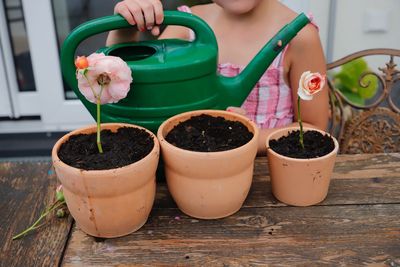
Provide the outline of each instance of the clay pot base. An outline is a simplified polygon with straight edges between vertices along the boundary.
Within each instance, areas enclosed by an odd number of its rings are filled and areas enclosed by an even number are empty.
[[[213,152],[230,150],[241,146],[247,143],[252,139],[253,135],[247,128],[247,127],[240,122],[227,120],[222,117],[214,117],[206,114],[202,114],[197,116],[193,116],[189,119],[183,122],[181,122],[170,131],[166,136],[166,140],[173,145],[180,148],[192,151],[203,152]]]
[[[91,236],[95,239],[95,242],[101,242],[105,241],[105,239],[113,238],[117,238],[122,237],[128,235],[137,231],[147,223],[148,217],[140,224],[134,228],[129,230],[125,232],[121,232],[118,234],[103,234],[99,236],[95,232],[91,232],[91,231],[87,229],[83,229],[81,225],[79,225],[76,221],[77,228],[84,232],[85,233]]]
[[[117,168],[125,166],[140,160],[150,153],[154,146],[154,140],[145,130],[131,127],[120,127],[116,133],[109,130],[101,130],[101,140],[103,149],[103,153],[99,153],[96,142],[96,132],[91,134],[84,134],[72,135],[66,142],[62,144],[58,152],[59,158],[66,164],[76,168],[87,170],[104,170]]]
[[[327,134],[324,135],[317,131],[310,130],[304,132],[304,150],[301,146],[299,142],[299,137],[300,131],[296,130],[289,133],[289,135],[281,137],[276,140],[270,140],[269,146],[272,150],[281,155],[293,158],[304,159],[316,158],[321,157],[328,154],[334,150],[335,146],[333,141],[331,137]]]
[[[196,214],[198,213],[193,213],[189,211],[184,209],[178,205],[178,208],[185,214],[194,218],[206,220],[210,220],[221,219],[232,215],[236,213],[240,210],[241,206],[241,205],[237,208],[232,211],[230,211],[226,213],[222,213],[216,216],[203,216]]]

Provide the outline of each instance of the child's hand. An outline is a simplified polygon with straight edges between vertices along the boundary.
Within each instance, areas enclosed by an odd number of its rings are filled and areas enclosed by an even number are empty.
[[[163,7],[161,1],[157,0],[124,0],[116,4],[114,10],[114,14],[119,14],[123,16],[131,25],[137,25],[138,30],[142,32],[146,30],[150,30],[153,35],[157,37],[160,33],[160,30],[158,26],[162,23],[164,18],[163,13]]]

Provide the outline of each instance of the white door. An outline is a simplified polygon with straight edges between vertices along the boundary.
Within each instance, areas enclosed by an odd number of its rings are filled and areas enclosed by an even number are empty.
[[[5,71],[3,55],[2,49],[0,49],[0,117],[4,117],[9,118],[13,117],[13,114],[11,106],[11,98],[10,98],[8,86],[7,81],[7,77]]]
[[[26,26],[31,50],[32,64],[34,72],[35,82],[38,99],[41,121],[48,129],[59,130],[68,130],[87,123],[93,123],[93,120],[82,104],[77,100],[66,99],[64,91],[60,67],[59,55],[56,30],[51,0],[22,0],[23,4]]]
[[[60,67],[59,48],[65,38],[75,26],[93,18],[112,14],[114,5],[118,0],[34,0],[0,0],[0,117],[7,117],[15,119],[29,117],[37,120],[27,122],[23,120],[7,122],[0,120],[0,132],[57,131],[71,130],[89,123],[94,123],[94,120],[69,88],[64,88]],[[82,55],[87,55],[105,44],[105,35],[95,37],[81,45],[78,49]]]
[[[4,101],[8,100],[8,104],[4,104],[10,107],[11,112],[8,113],[10,118],[19,118],[25,116],[40,116],[40,109],[39,96],[36,89],[32,69],[29,43],[27,33],[25,29],[25,24],[22,4],[20,0],[0,0],[0,39],[1,43],[0,76],[5,76],[1,83],[2,86],[1,93],[8,97],[1,100]]]

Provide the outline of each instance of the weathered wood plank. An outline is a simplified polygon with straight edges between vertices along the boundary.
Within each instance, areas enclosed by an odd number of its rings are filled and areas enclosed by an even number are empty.
[[[390,177],[397,176],[400,171],[400,153],[392,153],[390,154],[371,154],[349,155],[339,155],[336,160],[334,172],[332,179],[367,179],[377,177]],[[265,177],[263,179],[269,179],[265,176],[269,174],[267,161],[267,157],[257,157],[254,172],[255,177]]]
[[[122,266],[126,265],[163,266],[244,266],[264,265],[279,266],[319,266],[323,265],[336,266],[358,266],[367,265],[390,266],[390,262],[400,264],[400,224],[399,220],[400,204],[384,205],[317,206],[305,208],[286,207],[272,208],[243,208],[237,214],[221,220],[196,220],[184,215],[178,209],[157,209],[153,211],[147,224],[137,232],[122,238],[110,239],[98,242],[75,228],[66,251],[63,264],[67,266]]]
[[[344,155],[340,155],[337,160],[332,178],[329,192],[327,197],[320,205],[362,204],[373,204],[400,203],[400,154],[386,154]],[[244,207],[262,207],[285,206],[285,205],[276,200],[272,194],[267,161],[265,157],[256,158],[253,183],[249,194],[244,204]],[[167,189],[162,183],[157,188],[157,197],[154,208],[174,208],[176,207]]]
[[[19,240],[11,241],[12,236],[23,230],[38,218],[43,209],[53,202],[54,198],[57,181],[51,166],[50,162],[14,162],[12,163],[0,163],[0,266],[56,266],[59,264],[72,223],[72,219],[58,219],[53,216],[39,229]]]

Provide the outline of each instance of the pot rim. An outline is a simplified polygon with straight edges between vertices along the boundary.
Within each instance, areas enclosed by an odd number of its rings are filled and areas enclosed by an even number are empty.
[[[124,123],[101,123],[102,126],[119,126],[119,128],[124,127],[130,127],[142,129],[149,133],[152,138],[153,136],[153,141],[154,145],[152,150],[143,158],[138,161],[132,163],[121,167],[109,169],[99,170],[86,170],[77,168],[69,165],[63,162],[58,156],[58,152],[61,144],[68,140],[70,136],[78,134],[86,130],[94,129],[94,132],[96,132],[97,125],[95,124],[78,128],[62,136],[55,144],[52,149],[52,162],[56,161],[63,167],[72,169],[77,172],[89,172],[94,175],[97,173],[101,173],[103,174],[109,172],[113,174],[115,170],[124,171],[138,164],[146,159],[150,155],[159,151],[159,143],[157,137],[149,130],[143,127],[134,124]]]
[[[266,139],[266,144],[267,152],[279,157],[284,158],[282,159],[298,162],[307,162],[321,160],[328,158],[335,154],[336,155],[339,149],[339,145],[337,139],[332,135],[331,134],[316,128],[312,127],[303,127],[304,132],[314,130],[312,131],[317,131],[323,134],[323,135],[328,134],[332,139],[334,143],[334,149],[329,153],[321,157],[303,159],[288,157],[280,154],[276,152],[271,148],[269,146],[269,141],[274,139],[272,139],[274,134],[275,135],[278,133],[285,132],[289,132],[295,130],[299,130],[299,126],[288,126],[290,127],[286,127],[278,129],[269,134]]]
[[[203,155],[212,155],[217,156],[222,155],[226,155],[226,153],[236,153],[242,150],[246,149],[246,146],[255,142],[257,144],[258,142],[259,130],[255,123],[245,116],[232,112],[221,110],[206,109],[204,110],[198,110],[190,111],[178,114],[169,118],[162,123],[158,129],[157,133],[157,137],[160,143],[166,146],[170,149],[180,153],[186,153],[190,155],[200,154]],[[189,115],[193,116],[200,115],[203,114],[207,114],[213,116],[220,116],[227,115],[238,118],[238,121],[243,123],[244,122],[248,123],[252,127],[249,130],[253,132],[253,137],[245,144],[239,147],[232,149],[222,151],[208,152],[195,151],[184,149],[178,147],[173,145],[166,140],[162,132],[165,126],[172,121],[178,121],[178,123],[186,121],[187,119],[183,120],[179,121],[182,118]]]

